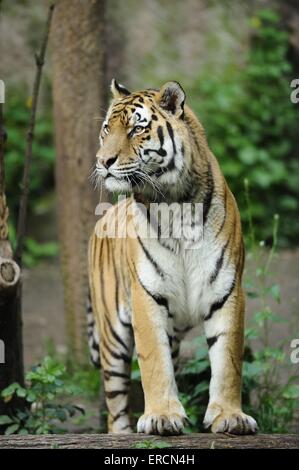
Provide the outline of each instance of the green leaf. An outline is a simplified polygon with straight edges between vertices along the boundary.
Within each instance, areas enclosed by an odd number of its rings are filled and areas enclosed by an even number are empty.
[[[289,399],[295,399],[299,398],[299,385],[295,384],[291,384],[293,385],[288,386],[286,390],[283,393],[283,397]]]
[[[37,397],[37,396],[34,392],[30,391],[29,391],[27,395],[27,401],[32,402],[36,401]]]
[[[56,414],[57,419],[58,419],[62,422],[66,421],[67,419],[67,413],[64,409],[60,408],[58,409],[57,409],[55,414]]]
[[[249,298],[254,298],[252,299],[257,298],[259,297],[259,296],[258,292],[254,291],[247,291],[246,293]]]
[[[27,393],[27,390],[21,387],[17,389],[16,392],[17,396],[20,397],[26,397]]]
[[[243,367],[243,376],[251,379],[260,375],[264,368],[262,364],[260,362],[256,361],[249,363],[248,362],[244,362]]]
[[[13,419],[6,415],[1,415],[0,418],[0,425],[3,425],[13,423]]]
[[[257,329],[255,328],[247,328],[245,331],[245,335],[246,339],[257,339],[259,337],[259,333]]]
[[[273,298],[274,299],[279,303],[280,303],[281,299],[280,292],[280,288],[276,283],[269,288],[269,292]]]
[[[17,383],[13,383],[7,387],[6,388],[2,390],[1,395],[4,398],[13,395],[18,388],[20,388],[20,385]]]
[[[20,425],[16,423],[17,424],[13,424],[7,427],[5,431],[5,435],[9,435],[13,434],[18,430]]]
[[[23,428],[19,430],[18,433],[20,435],[28,435],[29,433],[29,431],[27,429]]]

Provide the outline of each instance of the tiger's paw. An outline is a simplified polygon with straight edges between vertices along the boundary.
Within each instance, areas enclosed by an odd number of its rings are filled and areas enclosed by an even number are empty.
[[[205,428],[211,428],[212,433],[227,433],[231,434],[242,435],[254,434],[258,431],[258,426],[255,420],[250,416],[243,413],[240,409],[226,408],[220,405],[214,403],[209,405],[204,419],[204,424]]]
[[[184,427],[188,422],[188,418],[184,415],[174,413],[172,414],[167,414],[163,415],[157,414],[145,414],[140,417],[137,424],[137,432],[140,433],[150,434],[167,435],[177,435],[182,434]]]

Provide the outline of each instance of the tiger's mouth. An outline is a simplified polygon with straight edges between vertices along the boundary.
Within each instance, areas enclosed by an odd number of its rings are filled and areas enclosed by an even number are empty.
[[[104,178],[104,180],[105,188],[110,192],[131,192],[133,189],[132,183],[127,179],[123,176],[121,177],[117,177],[111,174],[107,174]]]
[[[110,182],[114,180],[119,184],[124,184],[130,186],[132,189],[133,187],[145,185],[144,184],[146,180],[144,172],[142,172],[138,166],[134,170],[128,171],[120,170],[122,171],[116,170],[108,170],[107,173],[104,178],[105,182],[109,179]]]
[[[142,167],[139,165],[129,170],[112,168],[106,169],[100,173],[103,182],[106,189],[110,192],[120,192],[131,193],[136,191],[141,193],[149,191],[151,193],[158,193],[163,195],[162,187],[156,177],[161,173],[156,170],[155,171]],[[163,174],[162,170],[161,174]]]

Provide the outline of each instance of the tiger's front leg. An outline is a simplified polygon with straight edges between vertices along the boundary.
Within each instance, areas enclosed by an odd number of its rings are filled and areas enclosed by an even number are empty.
[[[170,339],[167,332],[168,314],[167,301],[161,297],[152,295],[140,282],[136,281],[132,287],[132,322],[144,394],[145,406],[144,414],[140,417],[137,426],[137,431],[141,433],[165,435],[175,435],[181,433],[187,418],[183,407],[179,400],[171,354]]]
[[[240,285],[236,284],[228,299],[223,302],[216,302],[211,307],[209,312],[205,318],[204,326],[208,344],[211,367],[210,396],[209,403],[204,420],[204,424],[206,428],[211,427],[212,432],[217,433],[222,433],[227,432],[233,434],[251,434],[257,432],[257,422],[251,417],[242,412],[241,399],[242,368],[243,354],[244,306],[244,295]]]

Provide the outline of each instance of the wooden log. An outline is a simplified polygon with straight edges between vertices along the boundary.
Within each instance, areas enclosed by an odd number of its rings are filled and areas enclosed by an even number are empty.
[[[20,268],[14,260],[7,258],[3,258],[0,253],[0,291],[3,291],[6,295],[12,289],[16,286],[19,281],[20,277]]]
[[[238,436],[219,434],[207,434],[194,434],[172,437],[149,436],[134,434],[120,434],[116,435],[106,434],[80,434],[48,435],[38,436],[34,435],[24,436],[2,436],[0,439],[0,448],[25,448],[74,449],[78,448],[91,449],[133,449],[146,441],[157,442],[162,442],[169,445],[169,448],[184,449],[299,449],[299,434],[262,434],[250,436]]]

